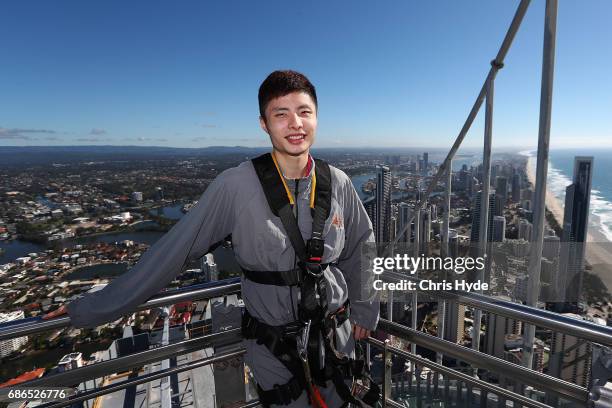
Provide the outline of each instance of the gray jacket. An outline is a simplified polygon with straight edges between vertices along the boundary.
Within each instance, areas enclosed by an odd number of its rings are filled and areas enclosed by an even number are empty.
[[[132,312],[136,307],[161,290],[180,273],[186,259],[197,259],[206,254],[210,246],[231,234],[234,251],[238,262],[243,268],[253,270],[290,270],[297,264],[296,256],[279,218],[273,215],[251,162],[247,161],[222,173],[211,183],[194,208],[144,254],[134,267],[114,280],[102,290],[75,300],[66,306],[74,327],[94,327]],[[367,329],[376,329],[379,313],[379,306],[376,294],[363,288],[371,287],[370,280],[372,275],[362,265],[362,244],[374,242],[371,222],[348,176],[343,172],[331,166],[332,198],[331,210],[324,229],[325,249],[322,263],[332,263],[325,271],[329,311],[336,311],[349,297],[351,304],[351,321]],[[242,280],[242,295],[247,308],[255,318],[270,325],[282,325],[296,320],[297,312],[298,288],[258,284],[246,279]],[[247,344],[247,360],[264,388],[292,377],[283,365],[271,355],[266,348],[250,340]],[[287,180],[292,193],[296,196],[298,224],[305,240],[310,238],[312,223],[309,201],[311,176],[297,181]],[[347,322],[342,342],[349,353],[350,326]]]

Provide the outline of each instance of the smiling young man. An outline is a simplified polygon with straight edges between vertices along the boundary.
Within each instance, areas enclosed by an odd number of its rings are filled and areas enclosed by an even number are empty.
[[[259,89],[260,124],[271,140],[272,152],[241,164],[220,174],[204,193],[196,206],[149,250],[129,272],[120,276],[102,290],[72,301],[66,308],[75,327],[94,327],[128,313],[165,287],[184,267],[187,260],[201,258],[215,244],[231,234],[236,258],[243,270],[242,295],[246,307],[243,328],[247,353],[245,359],[256,379],[260,398],[264,405],[338,407],[348,402],[363,404],[351,396],[347,383],[363,371],[363,364],[348,358],[354,355],[355,341],[366,337],[377,326],[379,307],[376,295],[362,291],[361,246],[374,241],[371,223],[349,178],[341,171],[311,157],[310,149],[316,137],[318,105],[315,88],[305,76],[295,71],[275,71],[266,78]],[[378,393],[373,391],[364,401]]]

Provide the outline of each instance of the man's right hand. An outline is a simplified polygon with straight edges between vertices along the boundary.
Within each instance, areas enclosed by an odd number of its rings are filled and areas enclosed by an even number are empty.
[[[43,321],[44,320],[48,320],[62,315],[67,314],[67,308],[64,304],[57,309],[42,316]]]

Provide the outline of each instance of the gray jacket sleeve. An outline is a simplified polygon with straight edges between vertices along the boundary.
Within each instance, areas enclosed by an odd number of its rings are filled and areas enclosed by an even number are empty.
[[[348,296],[350,301],[351,311],[350,321],[369,330],[374,330],[378,324],[379,314],[379,293],[372,288],[374,274],[370,271],[372,263],[368,258],[374,254],[374,236],[371,222],[349,178],[345,176],[346,178],[343,190],[344,196],[344,218],[346,239],[344,248],[338,260],[338,265],[344,276],[348,286]]]
[[[168,232],[147,251],[143,255],[134,267],[115,279],[100,291],[86,294],[82,297],[76,299],[66,306],[73,326],[92,328],[134,311],[136,307],[158,293],[181,272],[187,260],[196,259],[204,255],[211,246],[231,233],[233,221],[233,195],[228,190],[227,175],[230,169],[217,177],[206,190],[196,205]]]

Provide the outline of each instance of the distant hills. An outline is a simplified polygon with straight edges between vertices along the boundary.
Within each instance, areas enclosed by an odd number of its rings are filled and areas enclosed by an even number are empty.
[[[255,148],[239,146],[214,146],[202,148],[187,148],[128,146],[30,146],[26,147],[0,146],[0,167],[7,167],[41,165],[48,165],[54,163],[61,163],[65,164],[92,161],[150,160],[200,156],[239,155],[245,155],[252,156],[269,150],[269,148]]]
[[[236,156],[252,157],[270,151],[270,147],[220,146],[214,146],[199,148],[187,148],[144,146],[102,146],[91,145],[87,146],[0,146],[0,168],[15,167],[47,166],[54,163],[63,164],[70,164],[97,161],[155,160],[188,158],[190,157]],[[392,155],[405,154],[420,154],[424,151],[430,152],[430,159],[437,155],[444,157],[449,149],[433,148],[350,148],[344,147],[342,148],[313,148],[314,155],[321,155],[322,158],[339,157],[338,155],[356,153]],[[472,149],[464,149],[465,154],[472,155]],[[478,153],[479,149],[474,150]]]

